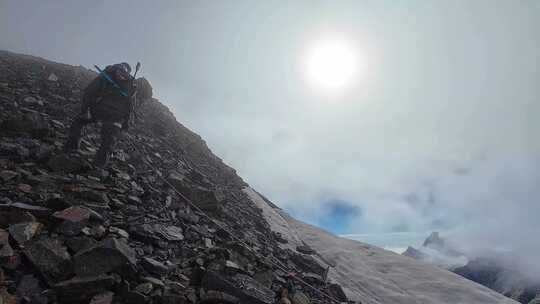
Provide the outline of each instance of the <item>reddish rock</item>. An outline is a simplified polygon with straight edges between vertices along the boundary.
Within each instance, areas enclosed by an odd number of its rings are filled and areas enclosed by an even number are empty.
[[[55,212],[53,215],[53,217],[62,221],[60,225],[56,227],[56,231],[64,235],[70,236],[74,236],[79,235],[84,227],[88,222],[90,218],[90,211],[89,209],[77,206],[73,206],[61,211]]]
[[[72,222],[78,223],[88,221],[90,218],[91,212],[89,209],[82,207],[78,206],[74,206],[63,210],[55,212],[53,215],[55,218]]]

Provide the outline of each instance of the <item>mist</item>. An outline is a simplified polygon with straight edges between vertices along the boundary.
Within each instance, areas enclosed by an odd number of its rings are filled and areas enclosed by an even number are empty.
[[[299,218],[341,234],[369,235],[380,246],[395,246],[376,236],[397,232],[426,236],[435,229],[473,253],[497,250],[517,252],[522,268],[540,272],[538,233],[540,229],[540,188],[539,143],[540,85],[540,1],[424,1],[406,2],[384,1],[277,1],[273,2],[233,1],[158,1],[95,1],[89,2],[0,0],[0,49],[30,54],[62,62],[89,67],[123,61],[144,63],[141,74],[150,80],[159,99],[171,108],[179,121],[202,136],[214,152],[235,168],[248,183],[281,207]],[[329,37],[350,40],[364,64],[360,75],[342,91],[329,93],[312,86],[306,80],[304,60],[312,45]],[[336,226],[341,210],[355,210]]]

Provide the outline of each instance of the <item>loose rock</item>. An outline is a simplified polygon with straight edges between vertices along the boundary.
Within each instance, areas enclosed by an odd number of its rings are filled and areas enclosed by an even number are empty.
[[[62,234],[69,236],[76,236],[80,234],[90,218],[90,211],[86,208],[75,206],[61,211],[55,212],[52,216],[58,220],[62,220],[61,224],[57,227],[56,231]]]
[[[297,251],[301,253],[310,255],[315,253],[315,251],[308,246],[306,245],[300,245],[296,247]]]
[[[167,274],[170,270],[169,268],[162,263],[158,261],[148,257],[144,257],[141,261],[143,267],[149,272],[158,275],[163,276]]]
[[[58,299],[63,303],[78,303],[88,301],[95,296],[103,293],[113,286],[115,280],[110,276],[94,276],[92,277],[83,277],[85,278],[78,277],[65,281],[59,283],[53,286],[58,296]]]
[[[263,286],[259,283],[248,276],[241,274],[231,277],[225,277],[214,272],[208,271],[202,281],[201,286],[206,290],[220,291],[238,298],[243,301],[249,301],[249,303],[260,304],[272,304],[274,300],[274,292],[271,290]]]
[[[77,253],[74,258],[75,262],[75,273],[81,277],[88,276],[92,276],[104,274],[114,271],[118,271],[123,272],[132,270],[136,263],[135,253],[131,247],[121,240],[113,238],[109,238],[84,251]]]
[[[73,237],[69,238],[66,242],[67,247],[73,252],[76,253],[89,249],[97,244],[97,243],[94,239],[84,236],[81,236],[77,237]]]
[[[146,282],[148,283],[142,283],[138,285],[135,289],[135,293],[136,292],[146,295],[151,294],[149,293],[153,290],[153,286],[152,283]]]
[[[58,77],[59,76],[57,76],[53,73],[52,73],[48,76],[47,80],[50,81],[55,82],[59,80]]]
[[[345,293],[340,285],[335,283],[329,285],[329,291],[332,296],[341,302],[347,302],[348,300],[348,299]]]
[[[24,252],[27,257],[41,273],[49,285],[59,282],[66,279],[72,275],[72,271],[73,265],[69,254],[66,249],[59,240],[47,237],[43,237],[43,238],[31,241],[24,251]]]
[[[42,223],[34,222],[27,223],[22,223],[10,225],[9,230],[10,235],[14,238],[19,245],[23,245],[27,242],[31,240],[40,232],[43,227]]]
[[[85,223],[90,219],[90,215],[91,213],[89,209],[78,206],[74,206],[54,213],[53,216],[54,217],[61,220],[69,221],[75,223]]]
[[[0,172],[0,178],[3,182],[7,182],[13,179],[14,179],[20,175],[16,172],[9,170],[4,170]]]
[[[46,296],[42,294],[44,288],[41,287],[39,281],[35,276],[30,274],[31,275],[24,275],[21,279],[17,288],[16,292],[16,296],[22,299],[23,298],[27,299],[30,303],[43,304],[47,304],[48,300]]]

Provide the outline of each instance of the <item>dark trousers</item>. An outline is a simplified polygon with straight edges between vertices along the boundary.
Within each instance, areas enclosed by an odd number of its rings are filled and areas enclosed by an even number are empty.
[[[97,166],[102,167],[106,165],[114,149],[116,142],[121,134],[121,124],[108,120],[99,120],[102,122],[101,135],[102,142],[94,160],[94,164]],[[79,150],[83,130],[85,126],[91,123],[96,123],[98,120],[92,119],[87,119],[83,117],[77,117],[72,124],[69,133],[69,137],[65,145],[65,150]]]

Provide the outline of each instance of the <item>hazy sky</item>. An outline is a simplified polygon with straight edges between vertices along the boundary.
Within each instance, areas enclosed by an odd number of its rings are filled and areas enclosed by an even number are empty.
[[[538,138],[540,107],[540,1],[240,1],[0,1],[0,49],[32,54],[58,61],[89,67],[123,61],[143,63],[142,74],[150,80],[160,100],[171,108],[179,121],[201,135],[216,154],[236,169],[255,188],[298,217],[340,233],[385,236],[368,239],[382,246],[403,246],[434,229],[467,241],[469,246],[479,248],[503,247],[539,252],[540,145]],[[350,46],[361,66],[350,83],[336,90],[329,91],[308,81],[306,61],[315,44],[338,39]],[[399,243],[388,239],[388,232],[401,235]]]

